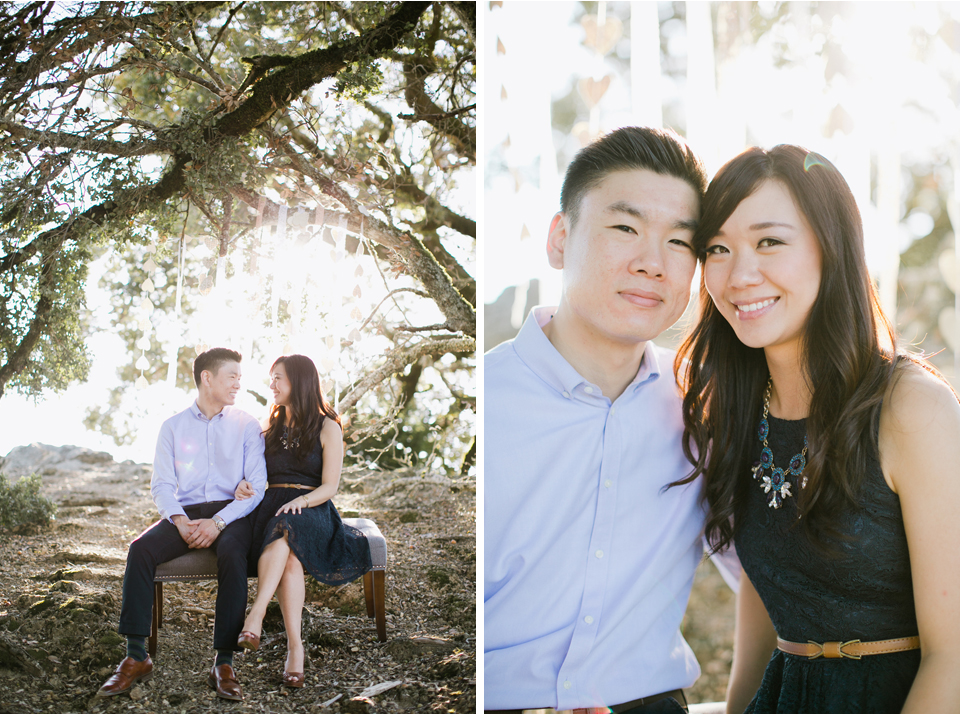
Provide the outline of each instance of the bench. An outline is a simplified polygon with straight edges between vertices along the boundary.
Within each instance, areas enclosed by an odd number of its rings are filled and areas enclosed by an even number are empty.
[[[148,650],[152,659],[156,655],[158,632],[163,623],[163,603],[162,588],[164,582],[187,582],[217,579],[217,562],[215,552],[208,548],[193,550],[173,560],[158,565],[154,580],[155,587],[151,633],[148,644]],[[368,617],[375,618],[378,640],[386,642],[385,599],[385,575],[387,559],[387,548],[385,540],[376,524],[372,520],[361,518],[344,518],[342,522],[359,530],[366,536],[370,548],[372,570],[363,575],[363,585]]]

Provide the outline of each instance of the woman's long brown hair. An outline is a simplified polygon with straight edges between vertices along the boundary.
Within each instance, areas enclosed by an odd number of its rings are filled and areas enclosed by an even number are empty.
[[[323,394],[316,366],[311,359],[303,355],[295,354],[279,357],[271,367],[271,373],[277,365],[282,364],[291,386],[289,409],[293,424],[293,438],[300,439],[296,451],[298,458],[302,459],[308,456],[319,439],[324,420],[330,418],[340,424],[340,417],[328,402]],[[275,453],[283,448],[281,440],[286,419],[287,407],[274,405],[271,410],[267,427],[264,432],[266,452]]]
[[[816,236],[822,253],[820,288],[801,337],[801,366],[813,396],[806,424],[808,441],[807,486],[796,493],[801,526],[814,544],[831,551],[826,540],[837,535],[834,518],[845,505],[853,503],[870,461],[878,458],[877,436],[882,399],[896,371],[895,333],[883,314],[865,263],[861,217],[849,187],[831,162],[798,146],[781,145],[769,150],[751,148],[728,162],[713,179],[704,198],[703,218],[694,238],[694,248],[703,264],[707,242],[716,235],[738,205],[768,180],[784,184]],[[683,403],[684,430],[683,449],[695,469],[681,484],[704,475],[704,496],[710,508],[705,530],[712,547],[721,549],[734,538],[749,488],[757,488],[749,471],[759,452],[757,431],[762,409],[762,397],[769,374],[763,350],[745,346],[715,306],[701,277],[698,320],[678,351],[675,369],[685,395]]]

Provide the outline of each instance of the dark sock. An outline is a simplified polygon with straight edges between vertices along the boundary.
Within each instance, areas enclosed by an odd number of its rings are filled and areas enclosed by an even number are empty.
[[[127,635],[127,656],[139,662],[141,662],[145,660],[147,656],[146,645],[146,638],[139,636],[131,636]]]
[[[233,664],[233,650],[222,650],[218,649],[215,662],[215,666],[219,666],[225,664],[232,666]]]

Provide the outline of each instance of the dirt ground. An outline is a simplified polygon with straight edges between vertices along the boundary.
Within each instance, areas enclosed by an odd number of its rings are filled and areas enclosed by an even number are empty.
[[[95,712],[310,712],[325,713],[421,711],[474,712],[476,704],[475,483],[401,472],[345,471],[336,502],[343,515],[373,518],[388,542],[387,643],[377,642],[374,621],[366,616],[361,581],[338,588],[309,584],[303,630],[307,646],[306,687],[290,691],[278,685],[285,654],[285,641],[278,609],[267,615],[260,651],[236,655],[235,667],[246,697],[242,703],[219,700],[205,682],[213,660],[212,635],[215,582],[164,585],[164,618],[152,680],[121,696],[101,700],[93,695],[125,654],[124,640],[116,632],[126,551],[130,540],[158,517],[149,494],[150,467],[129,462],[116,464],[108,454],[77,448],[33,446],[14,449],[0,467],[10,477],[34,470],[43,474],[44,493],[59,503],[55,525],[33,534],[0,534],[0,714]],[[250,602],[257,585],[250,580]]]

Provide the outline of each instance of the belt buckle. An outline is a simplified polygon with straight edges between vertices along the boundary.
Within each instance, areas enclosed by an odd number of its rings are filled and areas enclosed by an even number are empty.
[[[808,643],[817,646],[820,651],[813,655],[809,656],[810,661],[822,657],[827,659],[846,658],[860,660],[862,656],[847,653],[843,651],[843,648],[849,645],[858,644],[862,641],[855,639],[844,642],[829,642],[819,643],[808,640]]]

